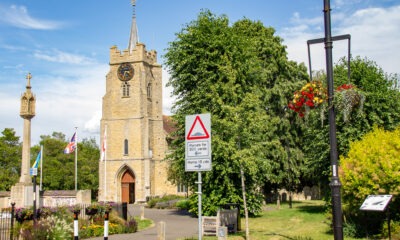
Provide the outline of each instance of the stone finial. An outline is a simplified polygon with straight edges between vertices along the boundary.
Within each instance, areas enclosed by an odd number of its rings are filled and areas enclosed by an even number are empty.
[[[30,81],[32,77],[31,73],[29,72],[26,77],[27,81],[27,86],[26,87],[30,89],[31,88]]]
[[[20,116],[25,119],[30,119],[34,117],[35,115],[35,104],[36,100],[35,97],[31,91],[31,85],[30,81],[32,78],[32,77],[31,73],[28,73],[26,77],[27,81],[26,90],[22,95],[21,97],[21,101]]]

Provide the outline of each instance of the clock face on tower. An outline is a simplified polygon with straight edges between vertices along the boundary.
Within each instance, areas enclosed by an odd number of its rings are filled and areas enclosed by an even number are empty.
[[[118,78],[122,81],[126,81],[131,80],[134,74],[134,70],[131,64],[129,63],[122,63],[118,68],[117,72]]]

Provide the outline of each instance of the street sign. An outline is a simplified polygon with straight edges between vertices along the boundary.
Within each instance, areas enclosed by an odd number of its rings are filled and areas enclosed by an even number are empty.
[[[37,172],[39,172],[37,170],[39,169],[35,168],[30,168],[30,176],[37,176]]]
[[[205,113],[207,114],[188,115],[185,120],[185,171],[207,171],[211,170],[211,118],[209,113]]]

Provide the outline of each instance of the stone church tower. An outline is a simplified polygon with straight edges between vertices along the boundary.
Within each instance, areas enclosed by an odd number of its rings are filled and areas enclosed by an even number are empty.
[[[135,11],[133,15],[130,38],[128,49],[121,51],[114,45],[110,50],[109,71],[106,77],[106,92],[103,98],[101,126],[101,135],[102,157],[99,163],[99,201],[109,201],[134,203],[135,202],[144,202],[148,197],[157,196],[162,196],[166,194],[176,194],[176,187],[167,181],[167,164],[164,160],[167,149],[166,135],[163,126],[162,103],[162,67],[157,61],[157,51],[147,51],[144,44],[138,42]],[[135,10],[135,0],[132,4]]]

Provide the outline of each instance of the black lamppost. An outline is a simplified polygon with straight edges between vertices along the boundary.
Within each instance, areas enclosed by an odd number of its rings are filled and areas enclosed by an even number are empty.
[[[326,56],[326,68],[328,92],[328,103],[329,107],[328,110],[330,150],[330,158],[332,174],[330,185],[332,198],[331,197],[332,204],[333,226],[334,240],[343,240],[342,212],[341,195],[340,191],[341,185],[338,175],[338,160],[337,143],[335,114],[335,110],[333,102],[334,93],[333,72],[332,50],[333,46],[333,41],[348,39],[348,78],[350,78],[350,34],[332,37],[331,34],[330,0],[324,0],[324,16],[325,38],[314,39],[307,41],[308,47],[310,78],[312,79],[311,61],[309,45],[319,43],[324,43]]]
[[[325,38],[324,45],[325,43],[326,61],[327,80],[328,90],[328,103],[330,107],[329,110],[329,127],[330,149],[330,155],[332,171],[332,176],[330,184],[332,195],[332,204],[333,224],[334,240],[343,240],[342,214],[341,201],[341,196],[340,192],[341,184],[338,175],[338,164],[337,141],[336,132],[335,111],[333,103],[334,90],[333,79],[332,47],[331,25],[330,8],[330,0],[324,0],[324,16],[325,34]]]

